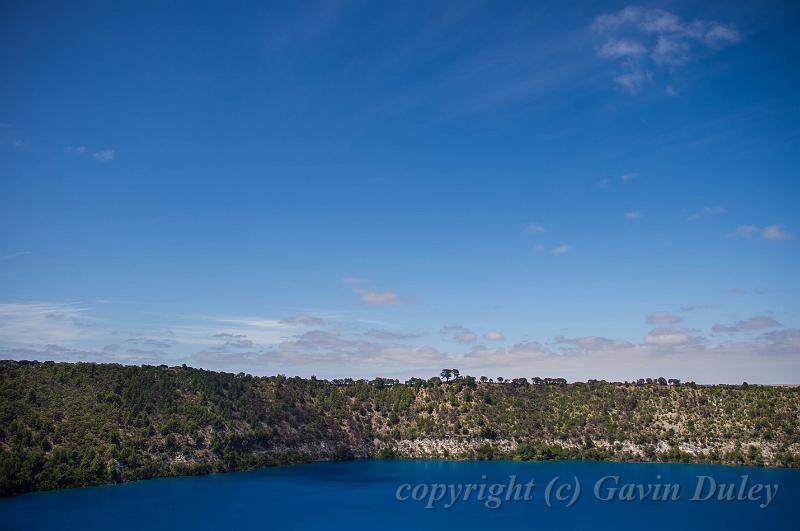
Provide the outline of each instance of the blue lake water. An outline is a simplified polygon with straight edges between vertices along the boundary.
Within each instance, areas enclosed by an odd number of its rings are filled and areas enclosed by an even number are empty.
[[[673,464],[653,464],[564,461],[551,462],[400,460],[366,460],[278,467],[255,471],[196,477],[168,478],[117,485],[35,493],[0,499],[0,529],[17,530],[58,529],[93,530],[188,529],[194,531],[209,529],[249,530],[342,528],[353,529],[496,529],[499,525],[511,529],[622,529],[651,530],[700,529],[707,530],[800,529],[800,470]],[[637,487],[613,491],[625,485],[661,485],[662,496],[670,485],[678,485],[678,501],[653,501],[652,496],[639,502]],[[713,499],[693,502],[699,476],[711,477],[717,485]],[[731,495],[744,500],[721,501],[717,499],[722,484],[732,484]],[[512,489],[512,501],[506,501],[510,475],[521,488]],[[453,489],[436,502],[442,488],[431,484],[453,485]],[[702,498],[711,493],[711,480],[703,479]],[[492,485],[504,485],[504,491],[490,500]],[[757,485],[769,485],[773,499],[766,508],[767,487]],[[455,491],[459,497],[451,508],[445,508]],[[474,487],[464,502],[465,491],[471,483]],[[672,486],[668,494],[674,498],[676,489]],[[637,500],[620,500],[634,494]],[[598,480],[605,478],[595,493]]]

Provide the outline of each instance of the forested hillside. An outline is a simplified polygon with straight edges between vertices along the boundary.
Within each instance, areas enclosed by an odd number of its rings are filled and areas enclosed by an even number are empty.
[[[800,389],[787,387],[580,383],[485,383],[466,376],[450,382],[413,379],[404,385],[386,381],[329,382],[315,379],[238,375],[181,367],[137,367],[106,364],[2,361],[0,365],[0,494],[88,485],[161,476],[229,471],[269,465],[323,459],[410,457],[556,459],[670,460],[800,467]]]

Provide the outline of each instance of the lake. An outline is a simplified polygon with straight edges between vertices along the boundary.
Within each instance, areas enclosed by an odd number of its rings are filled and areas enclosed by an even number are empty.
[[[677,464],[658,464],[569,461],[541,462],[410,460],[364,460],[276,467],[254,471],[195,477],[167,478],[117,485],[35,493],[0,499],[0,528],[7,530],[70,529],[78,530],[203,529],[243,530],[344,528],[351,529],[498,529],[498,525],[513,529],[699,529],[708,530],[799,529],[798,504],[800,500],[800,470]]]

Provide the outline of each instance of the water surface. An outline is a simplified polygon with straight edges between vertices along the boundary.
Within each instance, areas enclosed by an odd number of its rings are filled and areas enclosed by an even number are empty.
[[[564,461],[553,462],[398,460],[366,460],[277,467],[255,471],[196,477],[168,478],[117,485],[35,493],[0,499],[0,528],[11,530],[65,529],[86,530],[138,530],[142,529],[187,530],[223,529],[240,530],[347,528],[392,530],[427,529],[560,529],[712,530],[799,529],[798,507],[800,499],[800,470],[673,464],[653,464]],[[461,499],[447,510],[447,496],[427,510],[431,487],[418,487],[417,496],[428,490],[424,501],[397,501],[397,492],[406,499],[417,484],[476,485],[507,484],[512,474],[519,485],[534,480],[530,501],[506,501],[504,492],[498,509],[487,508],[488,491],[481,500],[474,490],[468,502]],[[612,501],[599,500],[593,491],[598,479],[608,476],[619,476],[619,484],[679,486],[679,501],[619,500],[619,490]],[[698,476],[709,476],[719,484],[735,484],[734,495],[749,494],[757,500],[693,501]],[[582,492],[571,507],[554,499],[558,486],[569,483],[573,490],[577,478]],[[764,490],[752,489],[757,484],[779,485],[770,506],[759,508],[766,502]],[[617,480],[606,479],[599,497],[608,497]],[[548,508],[545,495],[548,483],[554,482]],[[561,494],[567,499],[575,491],[564,488]],[[744,490],[741,486],[742,476],[748,477]]]

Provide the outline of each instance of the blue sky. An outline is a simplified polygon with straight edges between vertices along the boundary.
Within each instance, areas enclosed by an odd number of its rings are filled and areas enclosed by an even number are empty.
[[[789,2],[674,2],[643,4],[588,2],[570,7],[536,2],[384,3],[356,2],[263,3],[144,3],[129,7],[104,3],[3,2],[0,17],[0,357],[186,364],[223,370],[324,376],[427,376],[451,365],[473,375],[626,379],[660,375],[700,381],[800,382],[800,287],[797,283],[800,170],[797,39],[800,10]]]

